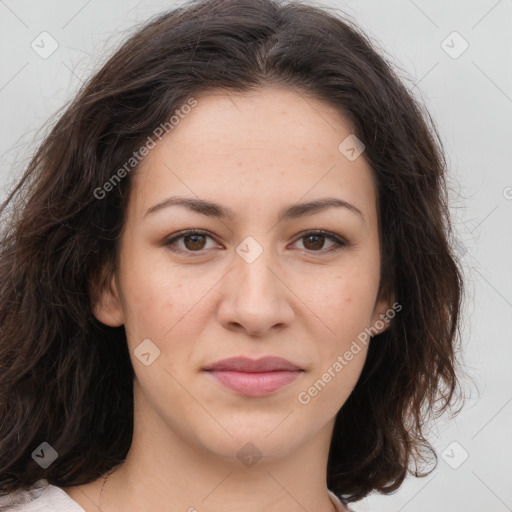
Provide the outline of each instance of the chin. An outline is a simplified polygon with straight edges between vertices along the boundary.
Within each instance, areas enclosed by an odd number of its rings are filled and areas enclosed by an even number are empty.
[[[200,444],[209,451],[223,458],[243,462],[244,457],[262,457],[266,460],[278,459],[287,455],[307,440],[306,432],[300,432],[295,428],[290,430],[290,425],[284,425],[289,420],[283,420],[291,411],[284,411],[278,417],[274,417],[271,423],[267,417],[257,421],[252,418],[250,422],[241,420],[231,423],[221,422],[230,435],[221,427],[216,428],[214,432],[210,429],[204,430],[204,424],[197,434]]]

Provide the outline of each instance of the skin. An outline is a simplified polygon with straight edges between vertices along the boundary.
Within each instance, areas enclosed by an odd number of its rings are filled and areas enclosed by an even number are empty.
[[[362,371],[367,352],[366,346],[305,406],[296,397],[319,379],[364,329],[374,325],[394,302],[378,297],[380,263],[376,189],[364,155],[350,162],[337,148],[353,130],[332,106],[292,90],[270,87],[249,93],[215,91],[196,98],[199,102],[146,156],[135,175],[120,245],[120,265],[109,286],[98,296],[94,312],[99,321],[111,326],[124,324],[136,378],[134,382],[135,413],[133,442],[126,460],[107,480],[99,502],[103,479],[64,490],[88,512],[129,510],[146,511],[163,510],[224,512],[333,511],[326,489],[326,462],[336,414],[350,395]],[[242,355],[256,359],[270,354],[290,360],[305,370],[297,379],[275,393],[260,398],[240,395],[211,379],[201,368],[223,358]],[[213,201],[234,211],[234,219],[210,217],[176,205],[145,215],[146,210],[172,195]],[[328,208],[309,215],[277,222],[280,208],[325,197],[337,197],[360,209],[362,217],[347,208]],[[175,241],[176,253],[163,243],[173,234],[191,227],[210,231],[211,237]],[[334,242],[305,238],[304,231],[324,229],[345,239],[349,245],[333,253]],[[133,354],[143,339],[150,339],[161,353],[148,367]],[[235,250],[250,235],[263,251],[249,264]],[[250,442],[263,457],[250,468],[241,462],[236,453]]]

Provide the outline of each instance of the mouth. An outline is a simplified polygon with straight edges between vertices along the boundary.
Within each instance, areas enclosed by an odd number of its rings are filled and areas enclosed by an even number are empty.
[[[247,396],[264,396],[278,391],[298,378],[305,370],[287,360],[276,357],[266,357],[256,360],[243,357],[237,357],[219,361],[203,369],[212,378],[224,386],[239,394]]]

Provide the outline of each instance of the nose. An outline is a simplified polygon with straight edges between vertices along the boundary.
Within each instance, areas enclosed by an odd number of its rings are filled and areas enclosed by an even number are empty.
[[[268,334],[270,330],[282,329],[291,324],[294,313],[290,300],[294,295],[282,272],[272,257],[270,249],[265,249],[254,261],[246,260],[235,253],[233,265],[223,281],[222,299],[218,309],[218,319],[225,328],[242,332],[256,337]]]

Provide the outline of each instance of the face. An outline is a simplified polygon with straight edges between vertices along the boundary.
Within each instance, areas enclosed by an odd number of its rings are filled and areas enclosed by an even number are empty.
[[[337,147],[353,131],[335,109],[308,96],[287,90],[270,88],[251,93],[213,92],[197,98],[197,105],[152,148],[136,172],[120,244],[120,265],[108,291],[104,290],[93,310],[100,321],[111,326],[124,324],[135,374],[135,407],[157,434],[223,457],[234,457],[246,443],[252,443],[264,457],[279,457],[296,450],[324,432],[332,432],[335,416],[354,388],[364,364],[368,346],[359,342],[359,351],[350,350],[361,333],[381,319],[391,303],[378,299],[380,259],[375,187],[364,155],[350,160]],[[216,362],[233,357],[257,359],[267,356],[284,358],[300,371],[247,372],[204,370]],[[301,207],[306,203],[328,200],[323,206]],[[175,197],[195,202],[178,204]]]

